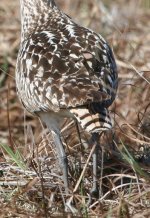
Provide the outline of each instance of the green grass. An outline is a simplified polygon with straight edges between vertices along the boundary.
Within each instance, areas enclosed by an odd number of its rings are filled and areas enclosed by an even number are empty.
[[[15,152],[7,145],[1,144],[0,142],[0,146],[9,156],[10,160],[23,170],[26,170],[26,166],[20,153],[18,149],[17,148]]]

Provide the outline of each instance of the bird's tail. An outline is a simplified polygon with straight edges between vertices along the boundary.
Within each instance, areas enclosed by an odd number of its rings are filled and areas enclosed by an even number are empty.
[[[89,109],[85,108],[74,108],[76,109],[71,109],[70,112],[73,113],[76,118],[80,124],[82,128],[91,133],[98,133],[102,131],[111,129],[112,127],[112,123],[110,118],[108,109],[104,108],[98,113],[92,114],[90,113]]]

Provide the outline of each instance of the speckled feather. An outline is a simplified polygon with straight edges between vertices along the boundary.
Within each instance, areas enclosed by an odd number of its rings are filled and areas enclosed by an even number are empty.
[[[41,111],[51,111],[59,113],[60,110],[65,109],[70,111],[77,119],[81,124],[81,126],[89,131],[99,131],[100,129],[111,128],[111,124],[109,114],[107,109],[112,103],[115,97],[117,88],[117,71],[115,62],[112,51],[104,39],[99,35],[94,32],[75,23],[69,17],[59,10],[53,1],[43,0],[44,1],[34,0],[33,1],[30,6],[22,8],[27,17],[22,18],[22,36],[16,71],[16,83],[19,96],[23,104],[28,111],[35,114]],[[95,127],[88,128],[87,122],[94,123]],[[28,1],[23,0],[22,2],[28,3]],[[34,4],[34,11],[33,7],[32,3]]]

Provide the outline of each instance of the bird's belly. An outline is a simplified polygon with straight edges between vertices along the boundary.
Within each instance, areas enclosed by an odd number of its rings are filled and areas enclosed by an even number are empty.
[[[42,111],[37,113],[41,120],[46,124],[49,129],[54,131],[54,132],[59,134],[60,129],[59,131],[61,125],[64,120],[64,118],[75,118],[74,116],[69,110],[65,109],[61,109],[60,111],[56,112],[51,111],[47,112]]]

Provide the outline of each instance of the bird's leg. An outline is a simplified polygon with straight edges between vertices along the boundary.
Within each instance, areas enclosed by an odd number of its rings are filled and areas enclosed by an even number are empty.
[[[91,143],[93,147],[95,144],[95,148],[92,156],[93,160],[93,183],[92,188],[90,192],[90,196],[89,200],[87,204],[90,205],[92,202],[92,197],[94,197],[98,198],[99,196],[99,192],[97,178],[98,162],[98,154],[99,146],[98,141],[99,137],[100,137],[98,133],[93,133],[92,135],[90,145]]]
[[[95,141],[96,145],[94,152],[92,156],[93,160],[93,185],[91,190],[91,194],[93,197],[97,197],[98,198],[99,193],[97,180],[97,176],[98,162],[98,148],[99,146],[97,142],[96,143]]]
[[[68,161],[63,145],[62,141],[59,134],[58,134],[53,131],[51,132],[53,132],[53,136],[57,151],[58,155],[59,163],[62,169],[63,174],[63,178],[65,189],[66,195],[70,194],[69,193],[68,175]],[[67,202],[66,200],[65,206],[65,210],[66,212],[70,212],[70,211],[74,214],[78,213],[77,212],[77,210],[72,204],[72,196]]]
[[[53,136],[55,144],[57,151],[59,163],[62,169],[63,177],[64,185],[66,194],[68,194],[69,190],[68,181],[68,161],[67,156],[64,149],[62,141],[60,137],[60,135],[59,135],[53,131]]]

